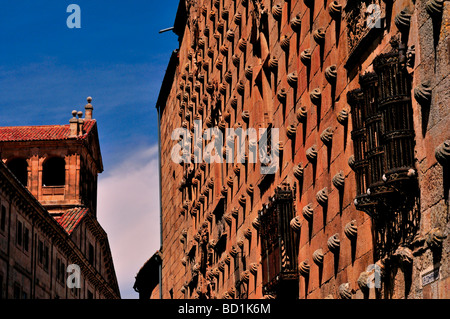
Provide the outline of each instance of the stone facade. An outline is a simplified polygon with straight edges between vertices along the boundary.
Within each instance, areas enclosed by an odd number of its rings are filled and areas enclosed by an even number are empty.
[[[449,5],[442,1],[320,1],[212,0],[180,2],[174,27],[181,46],[172,54],[157,103],[159,119],[161,170],[162,273],[161,290],[164,298],[449,298],[449,183],[448,179],[449,147]],[[196,163],[195,144],[203,150],[211,142],[194,135],[211,127],[241,129],[279,128],[279,141],[269,151],[280,155],[275,174],[261,174],[261,157],[254,164],[250,159],[253,145],[250,137],[246,139],[246,154],[221,163]],[[185,128],[193,135],[179,164],[174,163],[172,151],[177,143],[183,148],[187,140],[172,132],[177,128]],[[218,155],[226,155],[237,149],[224,138]],[[201,120],[202,128],[195,128],[195,120]]]
[[[0,298],[11,299],[51,299],[55,298],[74,299],[112,299],[121,298],[115,273],[107,236],[96,218],[97,175],[103,170],[98,140],[96,121],[91,118],[92,106],[88,102],[85,118],[75,112],[69,125],[18,127],[0,127],[0,152],[2,160],[0,164],[0,205],[1,209],[0,246]],[[78,281],[80,285],[72,287],[68,282],[75,283]]]

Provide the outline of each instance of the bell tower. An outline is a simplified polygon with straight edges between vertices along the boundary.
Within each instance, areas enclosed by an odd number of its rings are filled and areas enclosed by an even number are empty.
[[[50,213],[57,214],[68,209],[79,207],[87,207],[96,217],[98,174],[103,171],[102,159],[100,150],[96,120],[92,118],[93,114],[92,98],[88,96],[85,108],[85,115],[83,119],[83,112],[74,110],[68,124],[57,125],[0,127],[0,151],[2,160],[14,174],[17,178],[41,203]]]

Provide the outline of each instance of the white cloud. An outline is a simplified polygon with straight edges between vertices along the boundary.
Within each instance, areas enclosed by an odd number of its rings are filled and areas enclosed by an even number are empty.
[[[100,175],[98,190],[98,220],[108,234],[109,241],[122,298],[126,299],[133,298],[138,298],[138,294],[132,289],[135,277],[140,268],[160,247],[159,195],[158,160],[158,145],[128,153],[127,159],[106,172]]]

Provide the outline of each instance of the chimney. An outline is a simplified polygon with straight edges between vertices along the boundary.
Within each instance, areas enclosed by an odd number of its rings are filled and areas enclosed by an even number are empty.
[[[82,135],[84,133],[83,130],[84,119],[82,117],[83,115],[82,111],[78,111],[78,118],[77,122],[78,128],[78,135]]]
[[[87,99],[88,104],[85,105],[85,119],[87,120],[91,120],[92,118],[93,107],[91,103],[92,99],[93,98],[89,96]]]
[[[72,112],[72,117],[69,121],[70,129],[70,137],[76,137],[78,134],[78,121],[76,117],[77,116],[77,112],[78,111],[74,110]]]

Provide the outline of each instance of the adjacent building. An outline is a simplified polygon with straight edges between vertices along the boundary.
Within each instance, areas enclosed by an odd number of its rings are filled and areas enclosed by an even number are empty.
[[[179,47],[172,54],[157,102],[160,135],[161,239],[159,281],[160,298],[449,298],[450,273],[449,256],[449,163],[450,159],[449,32],[450,7],[447,2],[437,0],[355,1],[212,0],[183,1],[179,3],[173,30],[179,37]],[[258,132],[257,138],[247,133],[241,140],[225,135],[231,129]],[[244,152],[237,152],[242,140]],[[156,287],[154,278],[146,281]],[[151,273],[156,277],[155,264]]]
[[[1,209],[0,224],[0,298],[13,299],[50,299],[57,298],[80,299],[112,299],[121,298],[107,236],[97,219],[97,177],[103,170],[96,120],[92,118],[93,108],[88,97],[88,103],[85,107],[85,118],[82,112],[73,111],[69,124],[59,125],[0,127],[0,205]]]

